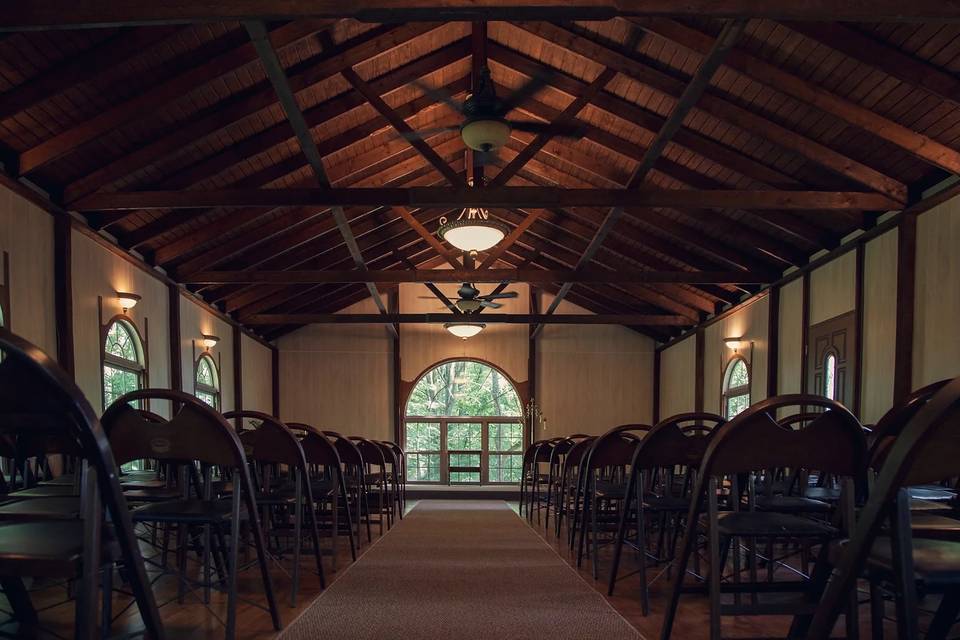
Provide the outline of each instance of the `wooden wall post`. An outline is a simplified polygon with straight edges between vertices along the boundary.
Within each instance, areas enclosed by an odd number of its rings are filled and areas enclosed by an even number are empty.
[[[182,342],[180,311],[181,295],[178,286],[172,283],[168,283],[169,302],[168,300],[169,324],[170,374],[170,388],[179,391],[183,391],[181,340]]]
[[[802,304],[801,311],[802,325],[801,372],[801,393],[807,393],[808,389],[808,358],[810,315],[810,271],[804,273],[802,280]]]
[[[242,332],[240,326],[232,326],[233,342],[233,360],[234,382],[234,407],[236,411],[243,411],[242,358]]]
[[[896,325],[895,344],[894,397],[895,404],[907,397],[912,389],[913,381],[914,304],[915,300],[917,220],[915,215],[905,214],[899,224],[898,241]]]
[[[705,391],[704,387],[705,381],[705,332],[703,328],[699,328],[696,332],[695,337],[695,387],[694,412],[703,412]]]
[[[71,377],[75,377],[72,271],[72,220],[67,214],[56,214],[54,220],[54,292],[57,350],[57,359],[59,364]]]
[[[766,394],[768,398],[778,395],[779,349],[779,321],[780,287],[774,286],[769,289],[768,300],[768,334],[767,357],[767,387]]]
[[[531,328],[535,330],[530,332],[528,343],[527,377],[529,393],[529,398],[536,399],[537,393],[536,387],[537,383],[537,333],[536,328]],[[540,303],[537,291],[532,287],[529,288],[529,311],[534,314],[539,312]],[[528,437],[528,443],[536,440],[532,423]]]
[[[863,376],[862,366],[863,358],[864,304],[865,243],[858,243],[856,250],[855,303],[855,330],[853,356],[854,377],[853,382],[853,394],[851,411],[859,418],[861,417],[862,388]]]
[[[272,390],[272,412],[275,417],[280,418],[280,364],[279,349],[274,344],[271,348],[271,368]]]
[[[393,440],[398,444],[402,442],[401,436],[402,424],[402,411],[401,359],[401,327],[398,325],[392,339],[392,384],[393,406]],[[388,295],[388,307],[391,313],[399,313],[399,287],[397,291],[391,291]]]
[[[657,424],[660,420],[660,403],[661,371],[661,351],[655,347],[653,365],[653,384],[652,413],[652,423]]]

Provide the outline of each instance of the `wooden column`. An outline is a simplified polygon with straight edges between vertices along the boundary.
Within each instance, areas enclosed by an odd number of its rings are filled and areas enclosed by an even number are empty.
[[[661,350],[655,349],[654,354],[653,367],[652,422],[656,425],[660,420],[660,387],[661,365]]]
[[[810,315],[810,272],[808,271],[803,274],[802,283],[802,306],[801,310],[802,326],[801,371],[801,392],[805,394],[808,390],[808,357],[809,337]]]
[[[853,383],[853,395],[851,411],[860,419],[861,413],[861,402],[863,373],[862,369],[863,355],[864,306],[865,244],[861,242],[857,244],[856,253],[855,298],[855,329],[853,359],[854,378]]]
[[[695,389],[694,412],[702,412],[704,409],[704,397],[705,391],[704,387],[705,357],[705,333],[703,328],[696,330],[695,339]]]
[[[271,355],[272,401],[272,412],[275,417],[280,418],[280,365],[279,350],[277,346],[271,346]]]
[[[896,313],[894,390],[894,402],[899,402],[908,396],[913,387],[913,361],[914,315],[916,269],[916,231],[917,220],[916,216],[907,214],[903,216],[898,228],[897,296]]]
[[[178,285],[169,282],[168,286],[169,302],[168,300],[169,321],[170,376],[170,388],[179,391],[183,391],[181,340],[182,342],[180,312],[181,296]]]
[[[242,358],[242,334],[241,329],[237,326],[233,326],[233,361],[234,383],[234,409],[238,411],[243,411]]]
[[[54,219],[54,293],[57,348],[57,359],[59,364],[71,377],[75,377],[73,309],[72,270],[72,229],[71,218],[65,214],[56,214]]]
[[[536,363],[537,345],[537,327],[531,327],[531,331],[529,335],[528,346],[527,379],[530,399],[536,399],[537,369]],[[529,288],[529,309],[530,313],[538,313],[540,306],[538,292],[532,287]],[[533,425],[531,425],[530,433],[528,435],[528,443],[533,441],[537,438],[533,432]]]
[[[392,382],[393,404],[393,426],[394,442],[401,443],[402,415],[401,359],[401,330],[398,325],[395,332],[392,336]],[[399,290],[388,293],[388,307],[391,313],[399,313]]]
[[[780,288],[774,285],[768,292],[768,326],[767,387],[766,394],[768,398],[778,395],[779,349],[779,322]]]

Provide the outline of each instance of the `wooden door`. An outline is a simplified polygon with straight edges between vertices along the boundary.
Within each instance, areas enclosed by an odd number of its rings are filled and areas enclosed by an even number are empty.
[[[807,391],[813,394],[825,396],[836,400],[848,407],[853,407],[853,395],[855,388],[855,376],[859,375],[855,368],[854,351],[855,347],[856,315],[853,311],[809,327],[808,378]]]

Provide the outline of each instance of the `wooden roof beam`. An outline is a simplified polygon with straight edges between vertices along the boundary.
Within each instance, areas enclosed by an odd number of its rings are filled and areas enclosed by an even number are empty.
[[[569,189],[554,187],[507,187],[453,188],[449,187],[391,188],[340,188],[242,189],[97,193],[83,198],[68,208],[74,211],[122,211],[138,209],[192,209],[222,206],[276,207],[285,206],[332,206],[484,207],[493,208],[580,206],[670,207],[679,208],[691,207],[831,211],[885,211],[902,209],[901,203],[881,193],[848,191],[711,190],[619,189]]]
[[[882,139],[920,160],[954,174],[960,174],[960,152],[953,149],[856,103],[805,80],[740,49],[734,49],[725,61],[724,65],[743,75],[860,128],[869,134]],[[688,51],[701,55],[709,50],[711,36],[673,20],[658,18],[633,19],[633,23],[660,37],[677,44]]]
[[[321,157],[285,72],[279,60],[264,23],[255,21],[244,23],[261,63],[277,94],[278,99],[295,133],[302,151],[312,168],[319,184],[326,187],[330,184]],[[335,205],[332,209],[333,217],[357,267],[361,269],[366,268],[363,258],[342,208]],[[367,282],[367,287],[371,297],[382,315],[388,312],[375,285]],[[398,335],[393,323],[386,323],[388,332]]]
[[[545,323],[554,324],[672,326],[689,326],[689,320],[683,316],[652,314],[605,315],[595,314],[515,314],[490,313],[483,316],[483,323],[488,324],[520,324],[537,325]],[[407,314],[305,314],[260,314],[249,316],[245,322],[250,325],[291,324],[377,324],[384,321],[401,324],[437,324],[459,320],[462,317],[447,313]]]
[[[960,22],[960,4],[955,0],[916,0],[908,4],[895,0],[873,0],[868,3],[837,0],[767,0],[761,3],[754,0],[689,0],[681,4],[671,0],[580,0],[572,4],[558,3],[554,0],[446,0],[440,7],[435,0],[360,0],[348,3],[341,0],[290,0],[279,6],[274,0],[251,0],[241,3],[231,0],[209,0],[202,3],[158,3],[147,0],[101,0],[95,3],[77,3],[72,0],[33,0],[14,4],[0,15],[0,30],[100,28],[114,26],[247,20],[293,20],[306,17],[351,18],[368,22],[386,22],[456,20],[606,20],[623,15],[667,15],[695,17],[734,18],[764,17],[772,19],[916,22]]]

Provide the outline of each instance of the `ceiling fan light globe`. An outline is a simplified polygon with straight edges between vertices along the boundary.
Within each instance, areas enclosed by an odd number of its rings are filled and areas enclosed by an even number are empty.
[[[465,144],[473,150],[486,152],[502,147],[509,138],[511,130],[510,126],[502,120],[496,119],[480,119],[467,122],[461,128],[461,136]]]
[[[439,231],[440,236],[456,248],[462,251],[471,252],[485,251],[497,245],[505,236],[504,226],[495,221],[479,219],[459,220],[448,223],[442,226]]]
[[[473,323],[451,322],[443,325],[446,330],[455,336],[465,340],[478,334],[485,328],[485,324],[479,323]]]
[[[464,299],[457,301],[456,306],[462,311],[466,313],[471,313],[476,311],[480,309],[482,305],[480,300],[472,299]]]

